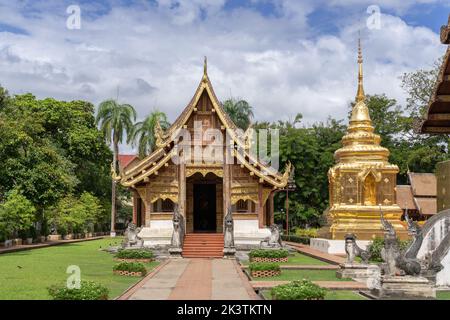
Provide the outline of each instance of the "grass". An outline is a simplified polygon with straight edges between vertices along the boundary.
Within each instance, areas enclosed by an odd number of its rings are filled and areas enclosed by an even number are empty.
[[[436,294],[437,299],[440,300],[450,300],[450,291],[437,291]]]
[[[288,258],[288,262],[282,263],[279,264],[283,265],[329,265],[329,264],[325,262],[299,253],[295,253],[294,255],[290,255]],[[245,265],[248,265],[250,261],[245,261],[241,264]]]
[[[329,290],[325,296],[325,300],[367,300],[366,298],[353,291],[345,290],[339,290],[331,291]],[[261,293],[266,300],[271,300],[271,297],[270,290],[263,290]]]
[[[340,279],[336,278],[336,270],[282,270],[280,276],[270,277],[264,277],[252,278],[252,280],[257,281],[289,281],[307,279],[313,281],[353,281],[350,279]]]
[[[46,299],[50,299],[46,288],[53,284],[64,283],[70,274],[65,273],[69,265],[79,265],[81,272],[81,279],[95,281],[105,285],[110,291],[109,296],[112,300],[142,278],[121,276],[112,274],[112,268],[115,263],[112,254],[99,250],[112,245],[118,245],[123,240],[119,238],[96,240],[67,244],[6,254],[0,254],[0,300]],[[152,262],[146,265],[149,270],[154,268],[159,262]]]

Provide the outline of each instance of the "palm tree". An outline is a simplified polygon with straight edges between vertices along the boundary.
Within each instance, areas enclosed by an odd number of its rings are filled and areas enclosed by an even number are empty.
[[[128,143],[133,127],[133,123],[136,119],[136,112],[132,105],[126,104],[119,104],[116,100],[110,99],[100,103],[96,119],[96,124],[100,124],[100,129],[103,133],[107,142],[109,143],[113,142],[113,168],[114,172],[117,172],[117,165],[119,150],[119,144],[123,141],[124,132],[128,137],[127,141]],[[113,178],[112,185],[112,197],[111,220],[111,235],[115,235],[116,198],[116,182]]]
[[[230,117],[236,125],[238,127],[242,129],[242,130],[246,130],[249,126],[253,117],[252,107],[250,105],[247,101],[240,99],[231,98],[222,103],[225,111]]]
[[[170,125],[168,121],[165,113],[158,110],[154,110],[142,121],[135,124],[133,131],[130,138],[133,142],[133,146],[138,145],[139,156],[144,157],[152,152],[155,146],[156,139],[155,138],[154,133],[157,122],[159,122],[162,129],[167,129]]]

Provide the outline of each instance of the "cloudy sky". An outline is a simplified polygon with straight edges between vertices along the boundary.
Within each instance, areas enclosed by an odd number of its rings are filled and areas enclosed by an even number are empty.
[[[450,0],[165,0],[62,1],[58,0],[0,0],[0,84],[13,93],[31,92],[40,98],[51,97],[64,100],[85,99],[96,104],[110,97],[135,105],[140,119],[156,108],[166,112],[170,120],[174,120],[191,98],[202,76],[203,56],[208,56],[208,72],[220,101],[232,96],[246,99],[253,105],[256,120],[288,119],[301,112],[307,124],[326,119],[330,115],[338,119],[346,116],[348,103],[356,93],[356,64],[358,29],[363,42],[366,93],[385,93],[403,103],[406,97],[400,86],[399,75],[420,68],[429,68],[447,49],[439,42],[439,27],[446,23],[450,12]],[[77,21],[73,17],[70,5],[79,5],[82,25],[77,29]]]

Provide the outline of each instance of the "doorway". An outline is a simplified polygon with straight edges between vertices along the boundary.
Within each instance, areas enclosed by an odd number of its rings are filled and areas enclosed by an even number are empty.
[[[193,189],[194,203],[193,222],[194,228],[194,232],[216,232],[216,184],[194,184]]]

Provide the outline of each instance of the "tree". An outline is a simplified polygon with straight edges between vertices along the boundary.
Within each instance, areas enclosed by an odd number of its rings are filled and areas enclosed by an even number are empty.
[[[142,158],[151,153],[154,149],[156,140],[154,134],[155,128],[158,122],[161,126],[162,129],[167,129],[170,125],[168,121],[165,113],[157,110],[155,110],[148,115],[144,120],[135,124],[133,131],[130,138],[134,146],[138,145],[138,149],[139,155]]]
[[[253,113],[252,108],[248,102],[242,99],[238,99],[230,98],[222,103],[225,111],[230,117],[232,121],[236,124],[237,127],[245,131],[249,126],[253,117]]]
[[[133,123],[136,119],[136,111],[130,104],[120,104],[116,101],[111,99],[110,100],[106,100],[100,103],[95,123],[100,124],[100,129],[103,133],[107,142],[109,143],[113,142],[113,168],[114,172],[117,172],[117,165],[119,150],[119,143],[122,142],[124,134],[127,135],[129,142],[133,128]],[[115,233],[116,198],[116,183],[113,179],[112,184],[112,193],[111,200],[112,204],[111,211],[111,233]]]
[[[0,205],[0,236],[7,239],[16,236],[18,232],[27,231],[32,227],[34,221],[35,215],[34,216],[36,210],[32,203],[17,189],[13,189],[8,194],[5,202]]]

